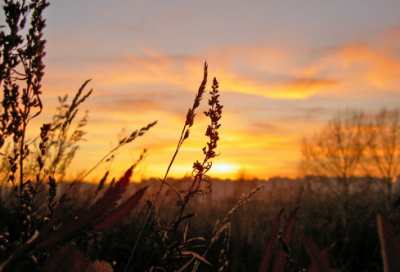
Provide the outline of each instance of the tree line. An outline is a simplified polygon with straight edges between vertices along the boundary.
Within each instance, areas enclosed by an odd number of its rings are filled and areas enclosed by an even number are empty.
[[[349,202],[351,186],[355,185],[356,181],[363,177],[365,182],[369,182],[380,191],[385,194],[390,203],[394,196],[393,183],[397,176],[400,162],[400,112],[397,108],[392,110],[382,109],[377,115],[365,115],[362,111],[349,109],[338,113],[318,132],[310,137],[304,137],[301,146],[300,172],[308,179],[323,185],[332,194],[343,197],[345,211]]]

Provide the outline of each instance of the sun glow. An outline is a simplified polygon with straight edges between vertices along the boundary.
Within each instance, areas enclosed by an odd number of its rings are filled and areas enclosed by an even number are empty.
[[[213,164],[212,169],[211,168],[212,173],[217,174],[226,174],[231,173],[233,174],[237,172],[240,167],[241,166],[226,164],[222,163],[220,164]]]

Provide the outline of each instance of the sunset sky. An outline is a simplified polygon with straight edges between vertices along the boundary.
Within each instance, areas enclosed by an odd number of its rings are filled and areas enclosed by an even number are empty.
[[[88,86],[94,90],[89,100],[82,105],[80,114],[89,109],[88,133],[70,168],[70,175],[90,169],[118,142],[118,136],[124,127],[126,135],[156,120],[158,124],[145,135],[119,151],[112,167],[112,175],[118,175],[135,161],[143,148],[149,147],[148,155],[135,179],[163,176],[172,157],[184,123],[187,110],[191,107],[202,78],[203,65],[206,60],[209,65],[208,90],[215,76],[220,83],[220,99],[223,109],[218,149],[220,156],[214,159],[210,176],[233,179],[243,170],[248,177],[297,176],[301,137],[313,135],[336,113],[347,108],[361,109],[368,114],[374,114],[384,107],[390,109],[399,105],[400,97],[400,0],[340,0],[332,1],[310,0],[262,0],[144,1],[69,0],[52,2],[43,15],[48,19],[45,34],[47,55],[44,60],[46,65],[43,90],[44,113],[34,122],[41,123],[50,121],[58,104],[57,96],[73,96],[85,80],[92,79]],[[194,161],[203,159],[202,149],[208,140],[204,135],[209,120],[201,113],[207,109],[207,94],[197,114],[190,138],[184,144],[171,171],[171,176],[179,178],[190,172]],[[98,180],[110,165],[104,163],[88,180]]]

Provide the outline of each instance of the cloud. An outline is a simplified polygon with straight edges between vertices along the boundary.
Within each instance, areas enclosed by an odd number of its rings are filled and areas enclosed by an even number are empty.
[[[234,47],[232,48],[222,48],[205,52],[209,65],[209,83],[214,75],[221,83],[221,91],[230,91],[263,96],[272,98],[295,99],[304,99],[322,90],[330,89],[340,83],[337,79],[314,74],[310,76],[299,74],[296,62],[298,56],[294,55],[290,58],[288,53],[283,50],[267,50],[263,48],[245,47]],[[118,93],[118,88],[125,88],[130,86],[132,90],[144,87],[155,86],[160,90],[164,89],[192,91],[197,90],[202,78],[204,57],[198,56],[171,56],[143,47],[142,49],[146,56],[125,55],[113,59],[107,58],[101,59],[83,58],[69,59],[67,66],[49,73],[48,83],[58,82],[62,79],[93,78],[94,84],[102,89],[115,89]],[[50,59],[49,67],[56,67],[58,60]],[[224,51],[223,57],[219,56],[221,51]]]
[[[308,94],[316,93],[322,90],[335,86],[339,84],[338,80],[319,78],[315,79],[311,78],[297,78],[299,79],[294,79],[290,82],[289,82],[287,86],[284,87],[292,97],[296,94],[301,94],[299,93],[304,92]]]
[[[129,90],[136,93],[146,89],[152,88],[155,93],[165,93],[166,89],[172,94],[177,91],[196,92],[202,78],[203,64],[206,55],[209,63],[209,85],[214,75],[219,80],[221,92],[227,91],[260,96],[276,99],[306,99],[314,96],[355,97],[363,95],[376,96],[379,90],[396,90],[399,80],[397,76],[400,72],[400,60],[396,50],[385,45],[372,45],[366,42],[306,51],[302,50],[286,51],[282,49],[266,49],[262,47],[246,46],[236,46],[220,48],[206,49],[200,56],[171,56],[143,47],[144,56],[128,55],[122,56],[112,59],[108,58],[92,60],[83,58],[69,61],[66,69],[48,73],[49,82],[56,84],[61,78],[70,80],[93,78],[95,89],[105,93],[110,92],[123,93],[118,89]],[[55,65],[50,61],[50,66]]]
[[[210,51],[216,61],[219,68],[217,73],[223,86],[230,91],[259,95],[266,97],[284,99],[306,99],[313,96],[336,97],[378,97],[380,91],[395,91],[400,82],[398,75],[400,71],[400,56],[398,52],[400,48],[400,36],[397,29],[388,31],[383,39],[374,38],[360,42],[351,42],[346,44],[316,48],[309,50],[294,49],[290,50],[283,48],[277,49],[249,46],[236,46],[224,48],[215,48]]]
[[[374,48],[366,44],[351,44],[338,51],[337,56],[339,57],[343,67],[347,70],[352,69],[356,69],[361,72],[362,78],[368,81],[371,85],[381,89],[385,89],[392,88],[394,84],[399,83],[400,65],[400,60],[395,51],[384,48]]]
[[[149,112],[157,110],[158,112],[162,108],[162,104],[158,102],[153,101],[149,99],[129,99],[113,98],[109,99],[111,100],[98,102],[99,106],[101,110],[108,110],[124,112],[125,114]]]
[[[322,76],[327,75],[340,81],[340,84],[317,94],[320,96],[329,97],[345,97],[349,98],[354,97],[380,97],[382,92],[398,92],[400,84],[400,79],[398,76],[400,73],[400,55],[398,54],[400,47],[400,35],[391,29],[390,31],[385,31],[368,41],[351,42],[345,45],[323,48],[314,52],[313,61],[304,67],[304,69],[299,69],[299,74],[310,76]],[[379,37],[383,34],[386,38]]]

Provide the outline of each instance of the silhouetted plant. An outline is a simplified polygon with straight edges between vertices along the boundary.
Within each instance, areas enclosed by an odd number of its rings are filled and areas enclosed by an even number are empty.
[[[3,161],[2,170],[9,170],[8,182],[13,186],[16,205],[10,205],[9,217],[5,229],[1,233],[1,248],[0,258],[3,262],[0,267],[0,271],[17,271],[29,269],[34,270],[45,262],[44,271],[50,271],[67,249],[73,263],[82,254],[66,243],[80,236],[83,232],[89,235],[109,229],[126,217],[143,195],[145,188],[139,191],[117,207],[117,202],[127,188],[131,174],[138,162],[126,172],[125,176],[115,183],[111,184],[100,199],[87,209],[77,218],[66,223],[64,218],[66,193],[57,202],[56,198],[57,182],[55,177],[62,179],[78,148],[78,143],[85,133],[82,129],[87,123],[87,114],[79,121],[76,130],[69,135],[69,129],[78,111],[79,106],[88,98],[92,91],[82,95],[83,90],[89,80],[82,85],[70,105],[66,104],[67,96],[59,100],[61,105],[52,123],[42,124],[40,136],[29,143],[26,138],[29,122],[41,113],[43,106],[41,100],[41,81],[44,75],[45,40],[43,38],[43,30],[45,26],[45,20],[42,16],[42,12],[49,4],[46,0],[16,1],[5,0],[3,8],[5,12],[5,20],[9,29],[9,33],[0,32],[0,84],[3,90],[2,113],[0,117],[0,149],[8,138],[11,138],[13,147],[11,151],[6,147],[5,153],[9,167]],[[49,188],[47,200],[41,199],[48,209],[44,217],[34,210],[42,205],[34,203],[34,198],[43,187],[42,181],[47,178]],[[133,141],[136,137],[141,136],[153,126],[155,122],[132,133],[130,137],[122,140],[110,154],[122,146]],[[31,25],[25,37],[19,34],[30,18]],[[38,139],[40,140],[37,152],[32,150]],[[52,249],[62,244],[61,253]],[[83,271],[83,266],[78,265],[78,270]],[[50,258],[46,261],[50,253]]]
[[[148,213],[134,246],[127,264],[124,271],[128,271],[136,249],[147,222],[151,223],[158,245],[166,252],[159,261],[158,259],[158,265],[152,265],[150,269],[154,269],[158,267],[168,266],[172,263],[185,257],[192,256],[204,262],[208,263],[205,259],[190,249],[192,248],[205,246],[192,242],[203,241],[204,239],[200,237],[190,239],[191,244],[186,243],[186,235],[183,235],[184,238],[182,242],[173,239],[167,243],[166,240],[170,240],[172,236],[176,236],[180,223],[194,216],[194,214],[183,215],[186,206],[193,197],[197,194],[203,195],[211,192],[211,181],[205,174],[211,169],[212,163],[210,159],[217,157],[215,150],[219,139],[218,130],[220,127],[219,121],[221,117],[223,106],[219,104],[218,83],[214,77],[211,93],[211,98],[208,102],[210,109],[203,113],[209,117],[211,122],[208,126],[205,135],[210,139],[203,151],[205,157],[202,163],[196,161],[193,166],[192,177],[193,179],[189,188],[184,191],[180,191],[167,181],[168,174],[173,163],[183,143],[189,136],[189,131],[194,122],[195,112],[199,105],[205,91],[208,72],[208,66],[205,62],[203,80],[195,97],[194,104],[188,111],[185,122],[177,147],[165,174],[164,178],[159,180],[162,182],[153,200],[147,200],[146,205],[148,209]],[[164,184],[168,186],[177,195],[176,206],[180,208],[168,225],[161,226],[158,217],[157,201]],[[207,183],[206,187],[202,187],[202,183]]]

